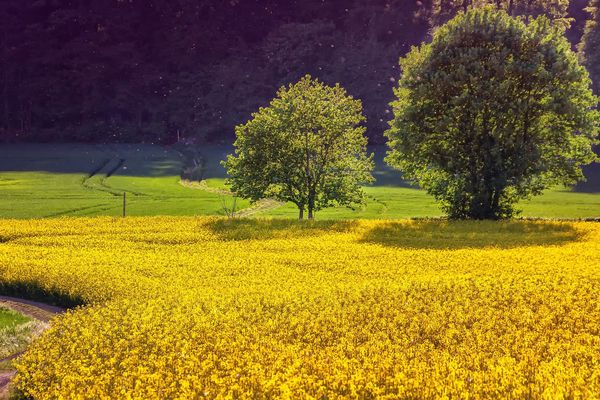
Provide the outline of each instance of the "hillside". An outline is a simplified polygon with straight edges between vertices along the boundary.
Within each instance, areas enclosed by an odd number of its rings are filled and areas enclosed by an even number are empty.
[[[427,40],[430,30],[463,8],[459,1],[369,0],[231,0],[122,1],[114,0],[2,0],[0,9],[0,141],[56,141],[172,143],[183,140],[197,142],[230,142],[235,125],[249,118],[250,114],[268,101],[279,87],[309,73],[327,83],[340,83],[354,96],[362,100],[371,143],[381,143],[391,114],[388,105],[393,96],[392,90],[399,75],[397,60],[413,46]],[[542,11],[558,21],[574,19],[568,35],[574,47],[579,42],[587,16],[583,10],[588,0],[537,0],[516,2],[515,14],[538,15]]]

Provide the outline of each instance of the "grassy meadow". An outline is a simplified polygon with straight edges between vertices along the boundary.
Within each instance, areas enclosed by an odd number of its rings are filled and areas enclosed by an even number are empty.
[[[32,340],[41,333],[43,323],[34,320],[7,307],[4,307],[0,302],[0,360],[1,360],[25,350]],[[0,372],[3,368],[2,361],[0,361]]]
[[[0,292],[50,299],[68,305],[85,304],[55,319],[49,328],[16,363],[17,375],[14,384],[24,395],[37,399],[76,398],[236,398],[241,399],[274,398],[518,398],[541,399],[597,398],[600,388],[598,376],[600,331],[600,224],[589,222],[448,222],[439,220],[385,221],[319,221],[302,223],[279,219],[228,219],[209,217],[105,217],[0,221]]]
[[[29,318],[26,317],[10,309],[6,308],[0,307],[0,330],[1,330],[13,327],[29,321]]]
[[[122,215],[122,193],[127,192],[127,215],[146,215],[167,214],[171,215],[218,214],[221,207],[220,197],[215,194],[186,188],[179,184],[180,175],[184,165],[184,158],[180,153],[157,146],[147,145],[2,145],[0,149],[0,216],[4,218],[25,218],[54,217],[66,215]]]
[[[20,144],[16,145],[0,145],[0,218],[42,218],[66,216],[117,216],[122,214],[122,194],[127,193],[127,215],[136,216],[169,215],[224,215],[223,205],[231,206],[233,198],[223,193],[225,172],[219,163],[231,150],[230,146],[168,147],[149,145]],[[385,148],[374,147],[376,162],[375,183],[366,187],[367,203],[353,211],[344,207],[324,210],[317,213],[318,219],[386,219],[441,216],[442,212],[430,196],[418,188],[412,187],[403,182],[399,173],[390,169],[383,161]],[[589,181],[574,188],[557,188],[521,204],[524,217],[583,218],[600,217],[600,167],[594,164],[585,170]],[[297,211],[292,204],[284,204],[274,207],[256,208],[247,216],[296,218]],[[193,168],[193,179],[202,179],[206,190],[189,188],[180,183],[182,173]],[[237,199],[238,210],[251,206],[243,199]]]

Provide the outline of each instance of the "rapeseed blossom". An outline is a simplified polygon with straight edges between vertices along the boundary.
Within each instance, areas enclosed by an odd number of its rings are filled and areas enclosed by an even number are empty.
[[[272,220],[235,221],[213,218],[150,217],[121,219],[91,218],[15,221],[0,221],[0,287],[4,292],[21,291],[82,305],[59,317],[17,362],[16,387],[34,399],[347,398],[470,398],[591,399],[600,397],[600,224],[580,222],[512,222],[368,221],[302,223]]]

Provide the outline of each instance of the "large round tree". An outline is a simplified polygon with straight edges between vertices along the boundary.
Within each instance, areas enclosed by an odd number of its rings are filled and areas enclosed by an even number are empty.
[[[431,4],[430,21],[433,26],[437,26],[447,21],[459,11],[466,11],[472,8],[490,6],[500,10],[504,10],[511,16],[535,17],[544,15],[551,19],[558,25],[564,28],[569,28],[571,21],[568,16],[569,10],[570,0],[432,0]]]
[[[594,109],[598,99],[591,93],[588,72],[581,66],[560,28],[555,28],[544,16],[527,23],[489,7],[469,11],[456,17],[434,32],[431,43],[413,49],[401,62],[402,76],[395,92],[398,98],[392,103],[394,118],[386,134],[389,139],[388,163],[404,172],[404,177],[420,185],[438,200],[451,218],[495,219],[513,216],[515,203],[520,199],[541,193],[544,189],[557,184],[572,184],[583,178],[581,166],[596,160],[590,145],[597,139],[599,115]]]
[[[363,193],[360,184],[372,180],[371,171],[373,167],[372,156],[367,156],[365,130],[361,124],[364,120],[361,102],[349,96],[339,84],[333,87],[325,85],[307,75],[295,84],[281,88],[268,107],[262,108],[252,115],[252,119],[245,124],[236,127],[235,155],[230,155],[223,163],[227,170],[232,191],[240,196],[254,201],[267,197],[293,203],[298,207],[300,220],[308,211],[308,218],[312,219],[315,211],[334,205],[352,205],[363,201]]]
[[[587,9],[590,14],[590,19],[587,21],[584,34],[581,42],[579,45],[580,58],[587,68],[593,81],[593,86],[596,94],[600,96],[600,0],[590,0],[589,6]]]

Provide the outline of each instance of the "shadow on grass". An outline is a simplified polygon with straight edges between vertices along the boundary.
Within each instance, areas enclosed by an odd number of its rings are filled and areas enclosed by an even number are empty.
[[[415,220],[383,223],[370,230],[362,237],[361,242],[380,244],[387,246],[403,248],[434,249],[451,249],[495,247],[504,249],[537,245],[557,245],[575,241],[581,238],[582,233],[568,223],[521,221],[461,221],[431,220]]]
[[[572,191],[580,193],[600,193],[600,163],[593,163],[583,167],[583,173],[586,178],[586,182],[580,182],[572,188],[571,192]],[[600,147],[597,149],[600,150]]]
[[[334,232],[344,232],[352,229],[357,226],[357,222],[353,221],[306,221],[275,219],[215,219],[205,225],[222,240],[231,240],[235,241],[244,240],[287,239],[321,235]]]

